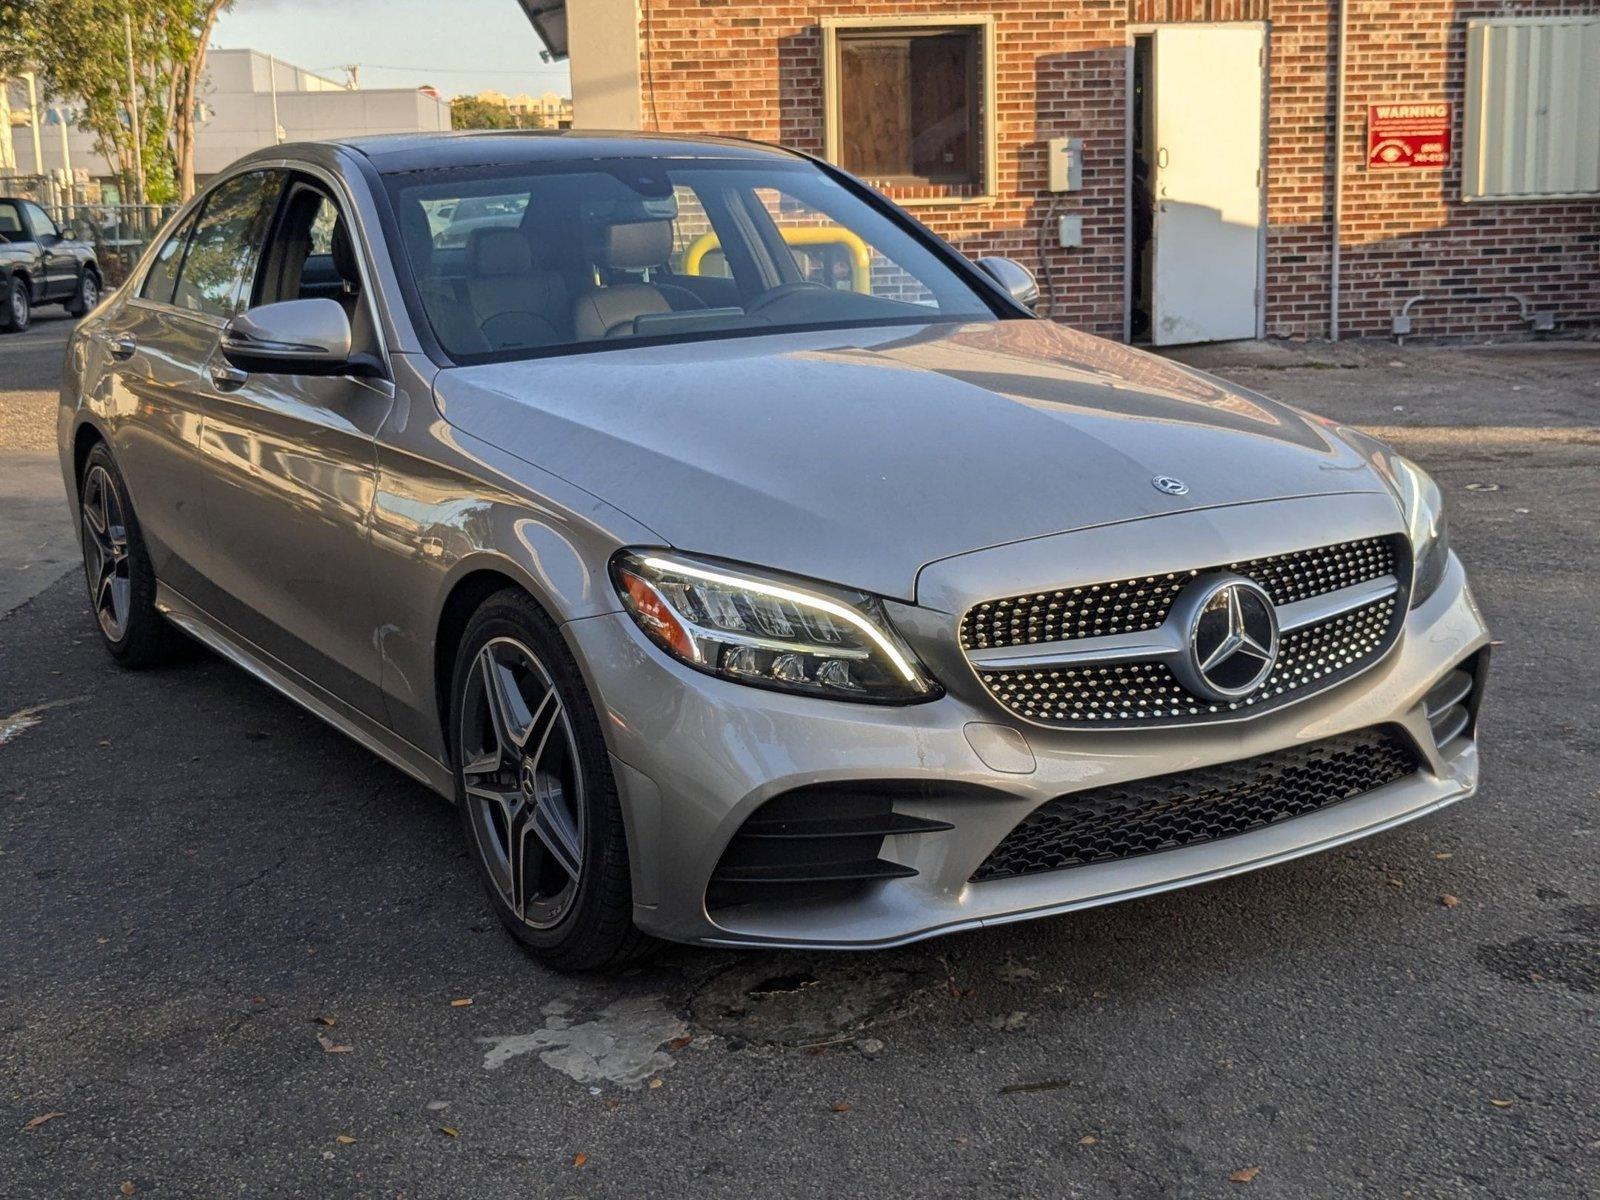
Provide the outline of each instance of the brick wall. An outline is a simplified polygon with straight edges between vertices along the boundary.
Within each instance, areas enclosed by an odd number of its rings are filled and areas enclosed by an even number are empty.
[[[823,108],[820,20],[828,16],[993,14],[997,24],[998,200],[917,208],[917,215],[968,254],[1004,253],[1032,265],[1054,297],[1053,315],[1093,333],[1120,337],[1124,318],[1125,109],[1128,25],[1172,20],[1269,20],[1270,42],[1266,329],[1277,336],[1325,336],[1329,313],[1334,7],[1330,0],[861,0],[851,3],[738,0],[644,0],[641,36],[641,125],[646,129],[732,133],[822,152]],[[1460,170],[1365,173],[1366,104],[1398,99],[1449,100],[1454,105],[1459,162],[1466,19],[1473,16],[1600,12],[1599,0],[1350,0],[1351,62],[1347,72],[1344,327],[1351,334],[1386,334],[1392,310],[1419,291],[1449,297],[1415,309],[1417,333],[1487,333],[1522,328],[1513,305],[1468,299],[1470,294],[1519,290],[1570,320],[1600,312],[1600,201],[1461,204]],[[1039,233],[1054,200],[1044,192],[1043,142],[1060,134],[1084,139],[1084,188],[1058,199],[1058,211],[1084,215],[1085,246],[1040,250]]]

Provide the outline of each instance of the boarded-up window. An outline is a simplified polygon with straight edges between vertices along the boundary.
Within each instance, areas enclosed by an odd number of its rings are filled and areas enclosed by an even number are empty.
[[[1600,17],[1476,19],[1468,27],[1463,195],[1468,199],[1509,199],[1600,194]]]
[[[843,29],[838,34],[840,166],[871,180],[884,182],[973,183],[981,179],[980,96],[980,30],[974,27],[915,29]]]

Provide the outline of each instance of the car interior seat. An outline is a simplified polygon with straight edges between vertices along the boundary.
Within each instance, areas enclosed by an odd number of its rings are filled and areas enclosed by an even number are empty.
[[[670,220],[648,220],[605,225],[594,256],[603,274],[638,274],[646,278],[640,282],[616,282],[590,289],[578,297],[573,309],[573,331],[580,342],[634,334],[634,322],[637,317],[706,307],[704,301],[687,289],[648,277],[667,263],[672,253],[673,226]]]

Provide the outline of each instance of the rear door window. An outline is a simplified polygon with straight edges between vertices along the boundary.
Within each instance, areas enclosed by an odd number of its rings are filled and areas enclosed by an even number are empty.
[[[229,180],[214,191],[206,202],[183,258],[172,300],[176,307],[208,316],[230,318],[244,308],[265,236],[266,228],[283,182],[279,172],[254,172]]]
[[[183,252],[194,225],[194,216],[190,215],[161,245],[147,273],[139,293],[142,298],[165,303],[171,303],[179,268],[182,264]]]

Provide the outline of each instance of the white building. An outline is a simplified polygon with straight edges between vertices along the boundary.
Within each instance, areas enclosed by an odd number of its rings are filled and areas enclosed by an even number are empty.
[[[206,80],[201,89],[202,114],[196,138],[195,172],[200,183],[249,151],[280,142],[395,132],[448,130],[451,126],[450,104],[429,91],[414,89],[349,89],[345,85],[250,49],[212,49],[207,58]],[[93,134],[69,126],[65,156],[59,127],[45,124],[39,142],[43,162],[36,162],[25,107],[14,107],[11,132],[17,170],[24,173],[54,172],[66,165],[97,179],[112,179],[115,171],[95,149]]]

